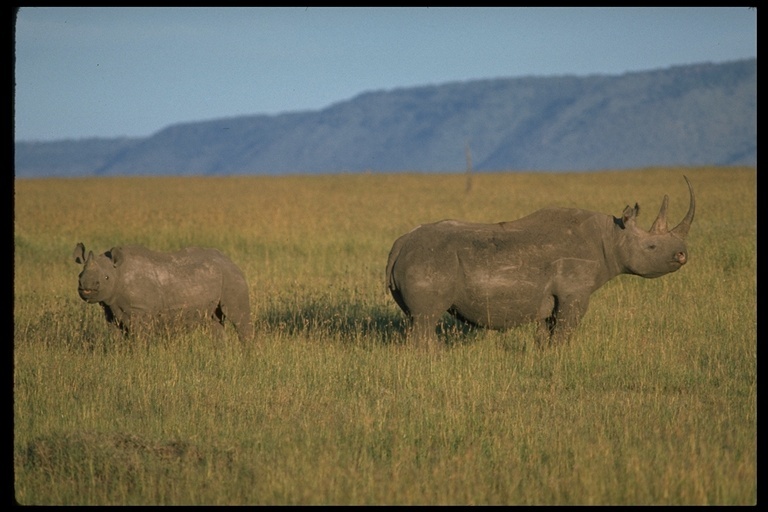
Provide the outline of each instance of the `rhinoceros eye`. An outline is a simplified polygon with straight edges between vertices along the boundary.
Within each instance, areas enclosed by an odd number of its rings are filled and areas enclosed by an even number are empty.
[[[656,244],[650,244],[648,247],[648,249],[653,250],[657,249],[656,248]]]

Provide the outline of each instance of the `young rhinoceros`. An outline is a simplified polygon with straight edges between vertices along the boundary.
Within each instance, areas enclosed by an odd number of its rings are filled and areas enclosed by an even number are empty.
[[[78,242],[73,253],[75,262],[85,265],[79,276],[78,292],[81,298],[88,303],[99,303],[104,309],[106,320],[119,328],[126,334],[158,324],[210,322],[222,333],[225,318],[233,324],[241,340],[251,339],[253,332],[250,313],[248,285],[242,271],[227,257],[216,249],[191,247],[170,253],[157,252],[141,246],[115,247],[95,257],[91,250],[86,258],[84,245]]]
[[[468,223],[450,220],[419,226],[395,241],[388,258],[386,277],[393,298],[409,318],[408,337],[432,345],[436,342],[436,325],[445,311],[469,323],[492,329],[502,329],[534,321],[538,323],[536,339],[539,344],[556,343],[566,339],[587,311],[590,295],[613,277],[624,273],[654,278],[676,271],[689,260],[685,240],[694,217],[695,199],[691,183],[685,177],[690,193],[689,210],[680,224],[670,231],[666,219],[668,196],[664,197],[660,211],[648,233],[636,225],[639,206],[627,206],[620,217],[571,208],[553,208],[543,209],[515,221],[492,224]]]

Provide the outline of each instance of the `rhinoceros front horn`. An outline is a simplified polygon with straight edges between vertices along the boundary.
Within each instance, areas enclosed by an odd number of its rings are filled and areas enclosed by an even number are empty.
[[[689,189],[690,199],[689,209],[684,219],[670,232],[684,239],[687,235],[694,217],[695,211],[695,197],[693,188],[688,178],[684,176]]]

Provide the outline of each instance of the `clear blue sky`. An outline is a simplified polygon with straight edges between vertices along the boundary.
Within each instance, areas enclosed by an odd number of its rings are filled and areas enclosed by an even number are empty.
[[[746,7],[694,8],[529,8],[322,8],[318,7],[258,8],[24,8],[17,11],[15,41],[15,140],[52,140],[93,137],[148,136],[172,124],[246,115],[318,110],[368,91],[500,77],[613,74],[704,62],[719,62],[756,57],[757,11]]]

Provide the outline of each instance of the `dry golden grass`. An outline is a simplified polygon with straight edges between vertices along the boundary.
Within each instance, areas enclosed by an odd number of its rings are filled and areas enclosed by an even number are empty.
[[[139,178],[16,180],[14,227],[14,459],[16,499],[23,504],[749,504],[756,503],[756,170],[748,168],[662,168],[579,174],[475,174],[468,194],[465,175],[362,175],[202,178]],[[641,224],[649,228],[665,193],[670,195],[670,218],[681,219],[688,206],[685,173],[696,188],[697,212],[689,237],[690,263],[679,272],[653,281],[622,275],[594,294],[590,309],[571,344],[549,350],[534,350],[529,325],[503,333],[475,331],[449,321],[443,336],[447,349],[433,356],[403,344],[403,317],[384,287],[385,258],[394,239],[418,224],[451,217],[487,223],[514,219],[548,205],[574,206],[618,215],[626,204],[641,203]],[[118,244],[139,243],[164,251],[197,244],[219,248],[241,266],[249,279],[257,340],[250,345],[212,340],[203,329],[128,342],[110,334],[97,307],[82,303],[75,290],[79,268],[70,257],[77,241],[99,252]]]

